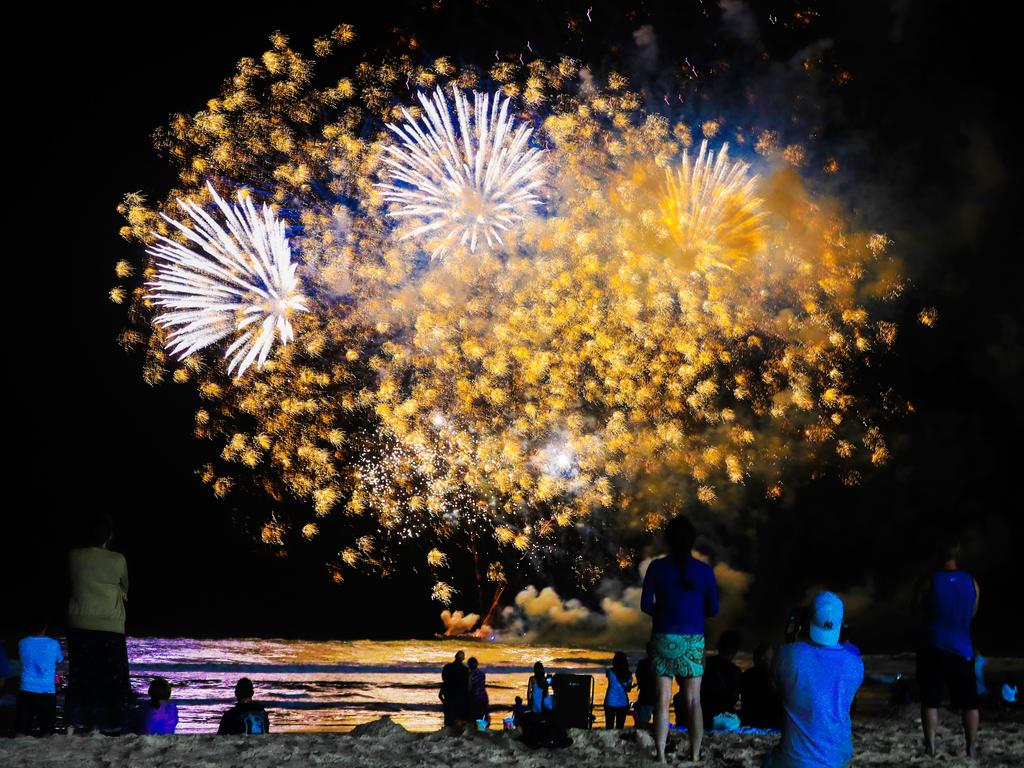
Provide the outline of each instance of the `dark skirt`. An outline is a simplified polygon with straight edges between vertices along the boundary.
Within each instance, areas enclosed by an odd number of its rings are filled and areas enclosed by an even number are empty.
[[[84,730],[118,731],[122,728],[133,695],[130,686],[125,634],[93,630],[69,629],[68,636],[69,677],[67,690],[65,718],[68,724]]]

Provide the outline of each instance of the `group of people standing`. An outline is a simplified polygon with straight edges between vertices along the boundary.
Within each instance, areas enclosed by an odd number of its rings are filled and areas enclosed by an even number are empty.
[[[677,515],[665,528],[669,555],[652,561],[644,577],[640,608],[652,617],[652,631],[646,657],[636,666],[636,685],[640,692],[633,712],[639,727],[653,723],[657,760],[665,762],[670,708],[675,703],[677,725],[686,725],[691,760],[698,760],[705,726],[716,713],[734,710],[739,689],[745,723],[759,727],[781,725],[782,737],[778,747],[764,757],[763,766],[846,765],[853,757],[850,711],[865,672],[859,649],[842,639],[844,612],[843,600],[831,592],[820,592],[773,659],[771,645],[756,649],[753,669],[741,674],[732,661],[738,649],[738,638],[724,632],[716,657],[705,657],[705,620],[719,612],[718,591],[713,568],[693,556],[697,533],[689,519]],[[69,559],[71,594],[68,609],[69,679],[65,712],[68,731],[174,733],[178,717],[166,679],[152,680],[149,700],[129,714],[130,690],[125,627],[128,575],[124,556],[110,549],[113,533],[110,519],[102,515],[95,525],[91,547],[72,550]],[[924,628],[917,664],[925,753],[934,755],[938,711],[945,687],[962,715],[967,755],[974,756],[979,716],[970,627],[980,601],[978,581],[959,568],[959,544],[951,542],[943,548],[938,568],[923,581],[916,600],[923,610]],[[59,642],[46,636],[46,622],[41,618],[19,645],[22,669],[16,716],[17,732],[53,732],[56,712],[56,672],[64,657]],[[486,677],[476,660],[460,651],[442,671],[441,699],[446,726],[475,721],[486,728],[490,719]],[[606,672],[608,683],[604,706],[606,727],[623,728],[635,679],[625,654],[619,652]],[[253,701],[253,684],[243,677],[234,690],[239,703],[223,715],[219,733],[268,733],[270,721],[263,707]],[[555,709],[551,677],[538,661],[528,687],[528,704],[517,697],[515,715]],[[673,682],[679,683],[679,693],[673,698]]]
[[[127,710],[132,697],[129,679],[127,647],[125,637],[125,607],[128,591],[128,576],[125,558],[110,548],[114,532],[110,518],[104,515],[97,519],[92,532],[91,546],[72,550],[69,557],[70,596],[67,615],[68,626],[67,647],[68,684],[64,709],[68,732],[101,730],[108,733],[120,731],[126,722]],[[60,644],[46,635],[48,620],[39,615],[33,622],[30,635],[18,642],[22,671],[16,706],[15,726],[18,733],[52,732],[56,718],[56,669],[64,660]]]
[[[781,700],[770,678],[772,647],[768,644],[759,645],[754,654],[754,665],[744,672],[733,662],[739,650],[739,637],[735,632],[725,631],[720,638],[716,655],[705,658],[699,694],[704,729],[712,728],[717,718],[732,716],[725,726],[730,728],[736,725],[761,729],[780,729],[782,722]],[[616,652],[610,667],[605,670],[607,685],[604,701],[605,727],[611,729],[623,729],[631,709],[635,725],[639,728],[649,729],[655,713],[659,693],[658,679],[649,656],[641,657],[633,673],[625,652]],[[676,723],[686,723],[689,716],[686,677],[675,677],[679,691],[672,700]],[[636,701],[631,703],[630,693],[636,690]],[[737,706],[742,698],[742,712],[737,712]]]
[[[778,746],[763,757],[762,768],[781,768],[812,765],[847,765],[853,756],[851,710],[865,673],[859,649],[843,639],[844,603],[832,592],[820,592],[790,630],[785,642],[771,658],[771,646],[758,647],[754,668],[739,678],[743,712],[750,705],[758,719],[776,717],[772,687],[781,706],[781,739]],[[677,722],[687,726],[691,760],[698,760],[706,720],[703,706],[711,703],[711,716],[721,705],[735,702],[735,680],[739,673],[731,662],[739,645],[734,637],[723,636],[718,656],[706,661],[704,650],[704,621],[718,612],[717,586],[712,568],[692,556],[697,531],[688,519],[677,515],[665,527],[669,555],[652,562],[645,575],[640,608],[654,619],[648,653],[659,691],[655,699],[655,741],[658,760],[664,763],[673,677],[682,688],[676,698]],[[951,540],[942,546],[938,567],[923,581],[917,599],[923,615],[923,637],[917,660],[925,754],[934,755],[937,713],[945,686],[954,706],[962,712],[966,754],[974,756],[979,714],[970,627],[978,608],[980,590],[974,577],[959,569],[959,544]],[[701,697],[702,680],[709,669],[713,690],[727,693],[726,698]]]
[[[442,668],[442,682],[439,695],[444,715],[444,725],[449,726],[470,721],[490,723],[489,699],[486,687],[486,675],[479,667],[477,659],[472,657],[466,662],[464,652],[460,650],[456,654],[454,660]]]
[[[725,631],[719,639],[717,656],[705,653],[705,620],[719,613],[718,589],[712,567],[693,556],[697,533],[689,519],[677,515],[665,528],[669,555],[652,561],[644,577],[640,608],[652,617],[652,632],[645,657],[638,662],[634,676],[625,653],[616,653],[606,673],[605,727],[622,729],[630,710],[630,691],[639,690],[633,711],[637,727],[647,728],[652,719],[657,760],[666,762],[670,708],[674,705],[677,725],[686,727],[690,760],[699,760],[704,731],[718,715],[737,715],[741,725],[782,730],[780,743],[762,759],[763,768],[847,765],[854,755],[850,712],[865,675],[860,650],[844,639],[844,601],[830,591],[817,594],[808,608],[792,616],[785,643],[776,650],[764,643],[754,651],[754,667],[742,672],[733,661],[740,647],[737,634]],[[937,713],[945,686],[962,715],[967,755],[974,755],[978,721],[978,700],[969,627],[980,603],[978,583],[958,566],[959,546],[952,542],[942,549],[939,567],[925,579],[917,597],[923,613],[923,639],[917,660],[925,754],[934,754]],[[453,663],[446,666],[442,691],[446,726],[459,721],[457,714],[474,689],[460,651]],[[528,704],[517,697],[513,717],[558,709],[550,676],[538,661],[528,684]],[[477,685],[485,685],[482,671]],[[673,697],[674,682],[680,691]]]
[[[128,574],[125,556],[112,550],[113,528],[111,518],[101,514],[94,524],[90,546],[71,550],[69,557],[70,600],[68,604],[67,683],[64,712],[67,734],[101,732],[110,735],[126,732],[147,735],[174,734],[178,723],[178,709],[171,700],[171,685],[165,678],[157,677],[150,682],[147,699],[135,707],[130,681],[125,628]],[[47,619],[41,615],[34,620],[29,634],[18,642],[21,670],[15,715],[15,733],[23,735],[47,735],[53,733],[56,721],[56,696],[58,672],[65,660],[59,641],[47,636]],[[263,706],[253,701],[254,687],[250,679],[242,678],[235,687],[236,704],[224,713],[217,732],[221,734],[269,733],[269,718]]]

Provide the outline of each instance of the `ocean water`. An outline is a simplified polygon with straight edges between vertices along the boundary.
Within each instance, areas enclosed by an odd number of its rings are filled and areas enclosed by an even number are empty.
[[[144,696],[153,675],[169,679],[180,715],[178,733],[215,732],[222,712],[234,703],[233,686],[241,676],[253,679],[257,699],[267,706],[273,731],[343,731],[386,714],[410,730],[434,730],[443,726],[439,699],[440,669],[460,649],[478,660],[487,677],[493,728],[499,728],[518,694],[526,700],[526,686],[535,661],[542,661],[550,671],[594,675],[596,704],[602,704],[605,686],[604,667],[611,662],[611,653],[583,649],[512,644],[472,640],[387,641],[314,641],[259,639],[200,640],[179,638],[128,638],[132,688]]]
[[[466,639],[386,641],[313,641],[270,639],[127,638],[132,688],[143,697],[153,676],[164,676],[173,684],[173,700],[179,708],[179,733],[215,733],[221,713],[234,703],[233,688],[240,676],[253,679],[257,698],[269,708],[272,731],[344,731],[387,714],[409,730],[430,731],[443,726],[438,694],[441,668],[460,649],[477,658],[486,673],[494,728],[500,728],[517,695],[526,699],[526,685],[535,661],[542,661],[548,671],[593,675],[595,683],[594,708],[597,726],[603,726],[602,702],[606,685],[604,670],[611,660],[611,651]],[[866,680],[858,696],[857,716],[892,716],[888,687],[898,674],[914,675],[914,654],[908,653],[891,656],[865,656]],[[989,659],[986,676],[991,687],[1009,679],[1024,684],[1024,659]],[[13,715],[14,695],[0,697],[0,715]],[[742,669],[750,665],[750,654],[742,654],[736,661]],[[640,654],[628,654],[634,667]]]

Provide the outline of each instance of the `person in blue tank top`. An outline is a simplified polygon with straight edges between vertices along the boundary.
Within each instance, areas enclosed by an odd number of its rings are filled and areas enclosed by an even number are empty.
[[[948,690],[952,705],[961,711],[967,755],[973,757],[979,720],[978,692],[973,663],[974,653],[970,631],[972,621],[978,610],[980,591],[976,580],[968,573],[959,569],[960,546],[958,541],[950,540],[941,549],[941,566],[922,582],[916,596],[916,602],[924,611],[921,643],[917,655],[917,676],[920,690],[925,753],[930,756],[935,755],[935,739],[939,708],[942,702],[943,684]]]
[[[658,681],[658,695],[656,700],[655,741],[658,761],[664,763],[668,728],[668,714],[672,699],[673,677],[682,678],[682,699],[688,713],[687,722],[691,759],[698,761],[703,733],[703,718],[700,700],[701,679],[704,672],[704,619],[716,615],[719,609],[718,589],[712,567],[691,556],[696,537],[695,527],[685,516],[678,515],[667,523],[664,535],[671,554],[651,562],[644,577],[640,609],[653,617],[652,634],[647,648],[653,671]]]

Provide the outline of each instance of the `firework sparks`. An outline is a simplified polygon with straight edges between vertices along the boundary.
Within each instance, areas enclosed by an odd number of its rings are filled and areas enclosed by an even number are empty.
[[[472,253],[482,239],[490,248],[504,243],[500,234],[525,217],[541,201],[535,191],[543,184],[542,152],[528,145],[532,130],[526,122],[518,125],[509,111],[510,99],[474,91],[472,113],[467,99],[457,87],[453,89],[458,125],[453,125],[448,102],[439,85],[431,98],[421,92],[418,96],[426,115],[421,126],[404,107],[405,125],[387,124],[400,139],[401,147],[388,146],[383,160],[392,183],[379,183],[384,199],[391,203],[388,215],[397,219],[411,218],[423,222],[401,236],[405,238],[438,234],[431,258],[440,258],[455,245],[467,245]]]
[[[696,158],[692,160],[685,149],[681,164],[675,173],[667,169],[667,192],[661,204],[663,220],[673,239],[685,253],[688,262],[702,260],[706,264],[731,268],[724,254],[744,260],[755,254],[764,241],[762,235],[764,214],[761,200],[754,192],[757,177],[749,173],[749,166],[744,163],[729,161],[727,143],[718,154],[709,150],[706,138],[701,144]]]
[[[884,234],[857,231],[841,218],[842,205],[816,198],[800,183],[800,165],[784,161],[781,138],[763,125],[742,126],[767,168],[761,175],[705,142],[691,150],[694,135],[739,136],[724,120],[687,124],[649,113],[621,74],[575,93],[580,67],[571,61],[493,64],[489,74],[500,96],[460,91],[480,87],[480,72],[442,57],[422,65],[412,55],[314,80],[310,63],[277,35],[262,58],[246,59],[206,111],[178,117],[157,137],[161,149],[179,165],[180,186],[191,200],[214,199],[220,211],[181,201],[193,224],[168,219],[174,201],[126,196],[124,237],[149,244],[154,228],[165,232],[143,265],[117,264],[112,297],[130,308],[123,344],[145,348],[146,379],[193,385],[203,401],[192,428],[198,438],[221,441],[221,456],[200,473],[219,498],[245,491],[268,497],[279,514],[262,531],[268,547],[331,541],[331,579],[350,567],[387,570],[411,561],[441,572],[471,531],[500,573],[570,540],[588,521],[656,530],[669,507],[697,503],[719,510],[761,484],[777,500],[790,477],[832,469],[849,480],[889,459],[870,396],[852,386],[860,369],[896,344],[897,325],[879,321],[874,304],[898,296],[901,279]],[[302,222],[290,250],[281,219],[245,199],[231,207],[202,183],[201,173],[264,191]],[[195,357],[175,363],[164,347],[184,356],[229,337],[232,379]],[[407,86],[434,90],[420,96],[424,118],[398,108]],[[559,192],[536,217],[542,182],[557,170]],[[345,301],[305,304],[295,276],[298,264],[310,296],[345,295]],[[533,125],[541,126],[545,153],[529,146]],[[456,588],[438,581],[434,598],[447,603]],[[433,270],[419,270],[424,252],[440,260]],[[513,117],[511,99],[522,102],[525,118]],[[335,33],[337,46],[352,40],[351,30]],[[130,285],[133,273],[144,275],[149,288]],[[283,342],[263,367],[274,340]]]
[[[191,227],[165,215],[164,219],[178,230],[193,247],[156,233],[159,243],[147,249],[158,263],[156,278],[148,284],[148,299],[166,310],[157,314],[155,323],[171,330],[167,337],[168,350],[182,359],[231,335],[237,335],[223,354],[230,359],[228,374],[236,369],[239,378],[252,363],[262,368],[277,335],[283,345],[293,339],[290,313],[308,310],[295,275],[297,264],[292,262],[284,223],[265,203],[258,212],[250,199],[239,191],[237,206],[226,203],[208,182],[207,188],[223,219],[222,224],[193,201],[178,199],[178,206],[193,219]]]

